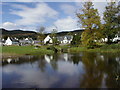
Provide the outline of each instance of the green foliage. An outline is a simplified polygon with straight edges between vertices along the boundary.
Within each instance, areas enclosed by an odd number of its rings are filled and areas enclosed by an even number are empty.
[[[76,34],[72,36],[74,37],[73,38],[71,42],[71,45],[75,46],[79,46],[77,45],[81,44],[81,35]]]
[[[95,29],[100,27],[101,23],[100,21],[100,17],[98,13],[98,10],[96,9],[94,9],[93,4],[92,2],[85,2],[84,4],[84,8],[82,10],[83,13],[77,13],[77,17],[79,18],[79,23],[82,23],[82,27],[89,30]]]
[[[38,40],[42,42],[39,44],[44,44],[42,43],[45,37],[45,35],[40,33],[38,33],[37,41]]]
[[[99,30],[101,27],[100,17],[98,13],[98,10],[96,9],[94,9],[93,4],[92,2],[85,2],[84,7],[82,10],[82,13],[77,13],[77,16],[79,19],[80,24],[82,24],[82,27],[86,29],[85,30],[82,34],[81,41],[82,39],[82,44],[85,46],[87,46],[91,48],[92,48],[97,44],[93,41],[97,38],[95,36],[97,28]]]
[[[111,2],[107,4],[109,5],[106,6],[106,9],[104,13],[104,17],[103,18],[105,22],[104,27],[104,28],[103,32],[106,38],[108,38],[108,43],[112,42],[111,41],[115,36],[118,32],[119,29],[118,28],[119,24],[118,26],[119,19],[118,12],[119,14],[119,9],[115,2]]]
[[[59,43],[58,39],[55,37],[53,39],[52,37],[53,43],[53,45],[58,45]]]
[[[59,43],[59,41],[57,39],[57,29],[53,29],[50,35],[51,36],[53,41],[53,45],[58,45]]]

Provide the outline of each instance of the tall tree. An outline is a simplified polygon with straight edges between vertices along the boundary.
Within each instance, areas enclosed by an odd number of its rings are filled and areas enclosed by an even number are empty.
[[[81,36],[82,42],[82,44],[86,46],[92,46],[96,43],[94,41],[96,37],[96,35],[98,32],[99,31],[96,32],[96,29],[99,29],[101,25],[100,18],[99,13],[98,15],[98,10],[93,7],[94,6],[92,2],[85,2],[83,6],[82,12],[80,13],[78,13],[76,14],[79,20],[78,22],[83,25],[81,26],[86,29],[84,31],[82,34],[82,38]]]
[[[106,43],[111,43],[111,40],[114,38],[118,31],[118,27],[119,19],[118,21],[119,16],[118,18],[119,14],[118,16],[119,9],[117,4],[115,3],[117,2],[109,2],[107,6],[106,5],[106,9],[104,13],[104,17],[103,18],[105,22],[104,27],[104,28],[103,32],[106,38],[108,38],[108,42]]]

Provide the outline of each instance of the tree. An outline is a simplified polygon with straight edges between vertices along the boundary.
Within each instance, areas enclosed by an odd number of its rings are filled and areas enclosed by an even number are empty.
[[[45,37],[44,33],[45,29],[45,27],[41,26],[38,30],[38,37],[37,37],[39,41],[40,39],[41,43],[39,44],[44,44],[42,43]]]
[[[44,34],[45,30],[45,27],[44,26],[40,26],[37,31],[42,34]]]
[[[75,34],[74,36],[73,34],[73,38],[71,42],[71,45],[78,46],[80,43],[81,45],[81,36],[79,34]]]
[[[94,41],[96,37],[95,32],[96,34],[96,29],[98,29],[99,30],[101,26],[100,17],[98,13],[98,10],[96,9],[94,9],[93,4],[92,2],[86,2],[85,1],[84,6],[82,10],[82,13],[78,13],[76,14],[79,20],[78,22],[83,25],[81,26],[86,29],[84,31],[82,34],[81,40],[83,45],[88,46],[94,46],[95,44],[95,42]]]
[[[51,36],[53,41],[53,45],[57,45],[59,43],[57,39],[57,26],[56,29],[53,29],[50,36]]]
[[[108,40],[107,43],[111,43],[112,40],[118,32],[118,25],[119,21],[118,23],[119,19],[119,14],[118,16],[119,9],[115,2],[111,2],[107,4],[109,5],[106,6],[106,9],[104,13],[104,17],[103,18],[105,22],[104,27],[104,28],[103,32],[105,36]]]

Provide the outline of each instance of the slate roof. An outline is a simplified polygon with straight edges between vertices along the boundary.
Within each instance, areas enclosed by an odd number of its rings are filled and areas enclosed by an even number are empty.
[[[65,38],[66,37],[68,41],[69,40],[73,39],[73,36],[70,35],[66,35],[64,36],[60,36],[56,38],[60,41],[63,41]]]

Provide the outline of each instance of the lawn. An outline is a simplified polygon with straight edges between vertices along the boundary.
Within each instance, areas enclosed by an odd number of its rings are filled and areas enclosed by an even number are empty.
[[[104,45],[101,47],[100,48],[88,49],[85,47],[73,47],[69,49],[71,53],[72,52],[78,52],[82,51],[95,52],[110,52],[110,53],[114,52],[118,53],[119,52],[120,54],[120,44],[113,44],[109,45]]]
[[[50,50],[47,50],[47,49],[43,47],[41,48],[37,48],[37,49],[33,46],[4,46],[0,47],[0,49],[3,51],[0,51],[0,53],[4,54],[2,55],[8,54],[19,55],[32,54],[36,55],[37,54],[41,55],[42,54],[51,54],[54,52]]]
[[[47,50],[46,48],[50,46],[41,46],[41,47],[36,49],[34,46],[3,46],[1,47],[0,48],[0,54],[2,54],[2,56],[13,56],[24,55],[28,55],[26,54],[30,55],[28,54],[33,55],[41,55],[48,54],[52,54],[55,52],[51,50]],[[115,52],[119,53],[120,51],[120,44],[115,44],[113,45],[105,45],[99,48],[92,49],[88,49],[85,47],[80,47],[82,46],[76,47],[62,46],[55,46],[55,49],[56,47],[59,52],[61,49],[64,49],[64,51],[67,50],[65,51],[72,52],[79,52],[83,51],[92,52],[112,52],[110,53]]]

